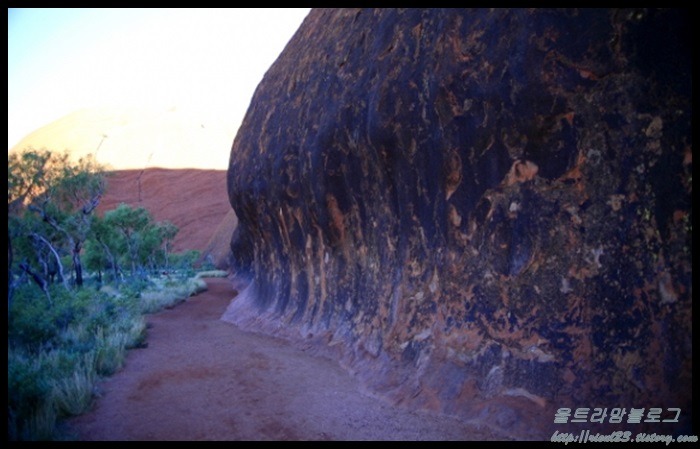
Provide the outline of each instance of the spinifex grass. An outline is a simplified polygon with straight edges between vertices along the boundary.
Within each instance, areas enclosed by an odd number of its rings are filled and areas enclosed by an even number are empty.
[[[157,311],[175,304],[206,289],[206,283],[199,278],[165,280],[155,279],[143,286],[123,285],[117,290],[97,291],[87,287],[73,291],[57,288],[52,293],[53,302],[49,305],[42,292],[32,285],[24,285],[17,288],[8,319],[8,440],[45,440],[58,438],[57,421],[65,417],[83,413],[90,409],[99,377],[113,374],[123,366],[127,349],[144,346],[146,324],[143,314]]]

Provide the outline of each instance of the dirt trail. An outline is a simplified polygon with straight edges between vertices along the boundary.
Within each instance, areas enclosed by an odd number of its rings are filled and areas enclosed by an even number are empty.
[[[101,395],[92,411],[69,421],[66,427],[76,438],[84,440],[477,440],[498,438],[486,429],[481,429],[450,417],[394,407],[384,401],[362,394],[357,381],[333,361],[308,354],[283,340],[243,331],[218,319],[232,298],[232,287],[227,279],[207,279],[209,290],[174,308],[149,316],[148,348],[129,351],[125,368],[100,384]]]

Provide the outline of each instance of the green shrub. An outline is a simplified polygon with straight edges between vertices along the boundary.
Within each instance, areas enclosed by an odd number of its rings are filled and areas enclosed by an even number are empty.
[[[13,441],[23,440],[26,441],[43,441],[52,439],[55,434],[55,430],[57,419],[57,414],[52,404],[47,403],[43,403],[32,409],[30,414],[23,416],[19,416],[16,411],[8,407],[8,440]]]
[[[123,366],[126,347],[125,339],[123,335],[110,332],[105,333],[103,328],[98,328],[96,335],[97,346],[95,360],[95,369],[99,375],[110,376]]]
[[[35,350],[44,345],[52,345],[72,312],[63,300],[62,293],[59,289],[53,289],[53,304],[49,304],[40,289],[32,284],[17,289],[9,311],[8,324],[8,339],[31,349]]]
[[[119,291],[122,296],[128,297],[139,298],[142,292],[145,290],[153,287],[153,283],[147,278],[141,277],[131,277],[126,281],[119,286]]]
[[[200,257],[200,252],[196,250],[187,250],[180,253],[172,254],[170,258],[171,265],[181,277],[186,278],[194,275],[194,265]]]
[[[59,377],[51,379],[51,398],[60,416],[70,416],[82,414],[88,410],[91,405],[94,389],[96,376],[95,373],[95,356],[94,352],[89,352],[84,354],[80,360],[72,368],[72,373],[67,373]]]
[[[140,348],[144,346],[146,338],[146,322],[143,316],[139,316],[135,318],[118,322],[114,329],[118,331],[126,334],[124,340],[126,349]]]
[[[26,440],[44,440],[54,437],[56,421],[61,417],[82,413],[88,409],[91,403],[95,380],[94,365],[94,354],[90,352],[82,354],[74,352],[69,349],[56,349],[40,351],[36,354],[30,354],[20,348],[10,347],[8,353],[8,438]]]
[[[111,375],[123,366],[127,349],[143,346],[146,336],[146,322],[142,313],[154,312],[173,305],[206,289],[206,283],[200,278],[179,279],[154,278],[127,282],[117,288],[103,288],[99,290],[88,287],[69,292],[61,287],[51,289],[51,304],[38,287],[28,284],[17,287],[8,318],[8,439],[13,440],[43,440],[57,438],[56,423],[58,419],[86,412],[91,405],[97,376]]]
[[[21,349],[10,347],[8,351],[8,438],[13,440],[40,439],[45,439],[49,437],[55,424],[55,412],[49,399],[50,385],[42,368],[41,359],[34,358]],[[53,421],[51,417],[53,411]]]

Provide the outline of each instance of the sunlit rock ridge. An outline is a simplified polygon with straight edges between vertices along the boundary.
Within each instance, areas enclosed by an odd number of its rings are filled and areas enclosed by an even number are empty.
[[[227,193],[240,222],[231,243],[237,273],[251,281],[223,318],[251,328],[306,339],[310,345],[328,347],[374,391],[403,404],[464,416],[509,431],[515,437],[549,437],[557,407],[681,408],[681,420],[690,418],[692,316],[691,207],[692,178],[690,25],[687,13],[676,10],[376,10],[313,10],[259,85],[231,150]]]

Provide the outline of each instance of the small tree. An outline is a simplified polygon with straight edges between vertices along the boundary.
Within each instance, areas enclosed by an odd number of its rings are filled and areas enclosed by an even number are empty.
[[[172,252],[172,247],[174,239],[177,234],[179,230],[174,224],[168,221],[159,222],[157,226],[161,237],[163,254],[164,260],[164,267],[168,270],[170,267],[170,256]]]
[[[115,230],[116,244],[125,248],[131,268],[131,273],[133,277],[137,272],[137,268],[143,267],[142,258],[144,252],[148,252],[148,248],[152,243],[152,238],[150,234],[152,225],[152,218],[149,212],[145,209],[140,207],[134,209],[127,205],[122,203],[115,209],[105,213],[105,221],[107,225]]]
[[[90,268],[102,272],[96,267],[105,268],[110,265],[113,270],[115,278],[118,278],[119,267],[125,264],[130,265],[132,276],[146,268],[153,270],[168,265],[173,240],[179,230],[175,225],[167,221],[155,223],[147,210],[141,207],[135,208],[122,203],[116,208],[105,213],[103,218],[96,217],[93,221],[90,236],[86,246],[89,248],[90,259]]]
[[[51,152],[44,150],[35,150],[31,147],[23,152],[16,152],[8,154],[8,215],[16,215],[27,205],[40,196],[45,190],[45,186],[46,178],[50,177],[49,162],[52,156]]]
[[[51,231],[39,220],[27,213],[29,207],[39,201],[46,195],[47,187],[55,178],[55,171],[51,162],[53,154],[46,150],[35,150],[31,148],[22,151],[8,154],[8,308],[16,285],[13,273],[13,262],[18,254],[20,273],[29,275],[42,289],[50,301],[48,288],[49,280],[47,274],[49,265],[45,250],[49,249],[61,271],[61,278],[63,282],[61,261],[56,246],[52,242]],[[23,279],[22,275],[17,278]]]
[[[12,216],[17,219],[12,224],[17,224],[28,219],[27,211],[33,212],[43,225],[16,227],[24,230],[23,235],[46,245],[54,255],[62,271],[59,254],[65,250],[71,255],[72,266],[76,285],[81,286],[83,282],[82,265],[80,258],[81,249],[89,231],[92,217],[105,189],[105,180],[102,168],[91,155],[81,159],[76,163],[71,162],[68,153],[59,154],[46,150],[36,150],[29,148],[21,152],[8,154],[8,217]],[[31,265],[24,263],[19,266],[29,273],[35,281],[39,281],[39,273],[27,271],[31,269]],[[45,279],[39,285],[46,285]],[[9,254],[8,259],[12,261],[13,257]],[[10,243],[7,247],[14,249]]]
[[[68,163],[68,155],[64,154],[56,160],[56,169],[57,175],[55,181],[49,185],[47,190],[49,201],[42,201],[42,207],[37,209],[45,221],[58,231],[64,234],[70,250],[75,281],[77,286],[83,286],[83,271],[80,256],[81,250],[90,230],[93,213],[99,204],[105,189],[105,180],[102,167],[98,164],[91,155],[80,159],[76,165]]]
[[[116,228],[106,219],[96,216],[93,220],[88,240],[86,243],[86,257],[89,261],[88,269],[98,271],[101,278],[102,270],[111,269],[113,273],[114,280],[119,281],[120,266],[118,260],[118,256],[122,243]]]

